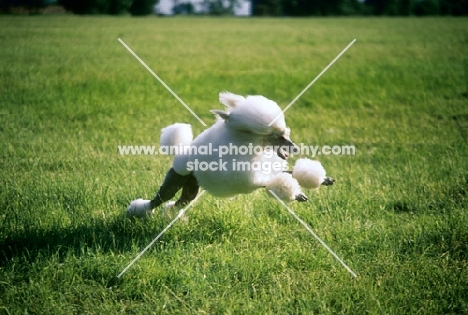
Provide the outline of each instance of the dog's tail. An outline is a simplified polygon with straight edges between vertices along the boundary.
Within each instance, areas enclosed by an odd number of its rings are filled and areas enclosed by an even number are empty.
[[[190,146],[193,140],[193,134],[191,126],[192,125],[180,123],[177,123],[161,129],[160,146],[165,147],[170,150],[166,151],[176,155],[183,152],[179,152],[181,148],[184,150]]]

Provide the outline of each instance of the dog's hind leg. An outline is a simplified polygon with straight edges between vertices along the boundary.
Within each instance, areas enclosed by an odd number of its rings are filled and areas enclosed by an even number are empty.
[[[180,198],[176,201],[171,201],[165,204],[164,208],[162,209],[162,213],[165,217],[170,218],[174,218],[179,210],[186,206],[197,197],[199,189],[198,183],[193,173],[189,173],[191,174],[186,175],[186,180],[181,192]],[[188,221],[187,217],[183,215],[180,219],[184,222]]]
[[[197,180],[193,174],[194,173],[190,173],[190,174],[186,176],[187,178],[182,190],[182,193],[179,199],[179,200],[176,201],[175,206],[181,207],[184,206],[194,199],[197,195],[199,191],[199,186]]]
[[[167,173],[163,183],[160,187],[154,198],[150,202],[151,208],[153,209],[159,206],[163,203],[173,198],[176,193],[181,189],[185,187],[188,180],[191,180],[191,177],[193,177],[193,174],[185,175],[181,175],[175,172],[175,171],[172,167]],[[198,186],[197,191],[198,193]]]
[[[194,177],[193,174],[183,175],[178,174],[172,167],[166,174],[163,184],[160,187],[155,197],[151,200],[138,199],[131,202],[126,211],[127,217],[144,217],[153,214],[153,209],[159,206],[163,203],[171,199],[181,189],[183,189],[182,196],[178,202],[183,205],[196,197],[198,190],[198,186]]]

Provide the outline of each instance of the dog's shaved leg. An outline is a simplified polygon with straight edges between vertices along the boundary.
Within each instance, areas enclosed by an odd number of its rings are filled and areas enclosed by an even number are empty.
[[[167,173],[163,183],[160,187],[155,197],[151,200],[150,204],[152,209],[156,208],[158,206],[174,197],[174,196],[180,189],[184,187],[187,181],[192,176],[192,174],[184,176],[179,174],[175,172],[172,167]]]
[[[191,173],[185,177],[187,177],[187,179],[184,186],[183,187],[182,193],[179,199],[179,200],[176,201],[175,206],[184,206],[196,198],[197,195],[199,190],[199,186],[197,181],[193,173]]]

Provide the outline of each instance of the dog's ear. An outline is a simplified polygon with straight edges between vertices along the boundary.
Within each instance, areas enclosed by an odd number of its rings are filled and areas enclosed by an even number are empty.
[[[231,93],[226,91],[227,92],[223,92],[219,93],[219,101],[224,105],[230,108],[235,108],[240,102],[245,101],[245,98],[242,96]]]
[[[229,117],[229,113],[226,112],[222,110],[210,110],[210,112],[216,115],[220,115],[218,116],[222,118],[222,119],[227,120]]]

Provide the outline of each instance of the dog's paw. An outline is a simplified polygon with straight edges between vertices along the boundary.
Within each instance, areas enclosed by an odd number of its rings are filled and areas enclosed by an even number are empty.
[[[335,181],[334,179],[330,177],[326,177],[321,184],[321,185],[328,186],[333,185]]]
[[[308,201],[308,200],[307,196],[302,193],[299,194],[295,196],[295,200],[299,202],[303,202]]]
[[[145,217],[153,214],[153,210],[151,209],[150,200],[137,199],[133,201],[132,201],[128,207],[127,206],[126,213],[127,217]]]

